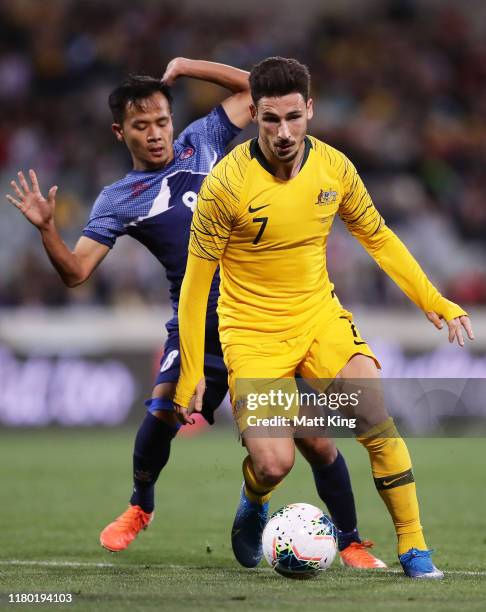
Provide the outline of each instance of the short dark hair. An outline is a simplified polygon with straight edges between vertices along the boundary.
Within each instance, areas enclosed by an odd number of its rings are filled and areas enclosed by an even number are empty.
[[[128,102],[136,105],[139,101],[149,97],[156,92],[162,93],[166,98],[168,102],[170,111],[172,108],[172,96],[170,92],[170,88],[162,83],[159,79],[146,75],[129,75],[125,81],[124,81],[111,92],[109,96],[108,101],[113,117],[114,122],[121,124],[124,118],[126,109]]]
[[[264,59],[252,68],[249,78],[251,95],[255,106],[261,97],[278,97],[286,95],[290,93],[301,93],[305,101],[308,101],[310,94],[310,84],[311,80],[308,68],[295,59],[279,57],[278,56]]]

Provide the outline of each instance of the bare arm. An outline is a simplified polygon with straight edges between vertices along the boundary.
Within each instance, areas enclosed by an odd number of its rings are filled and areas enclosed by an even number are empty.
[[[71,288],[79,285],[86,281],[95,269],[104,258],[110,250],[108,246],[104,245],[84,236],[80,237],[73,251],[71,251],[60,237],[54,224],[53,223],[51,228],[47,230],[41,230],[42,242],[52,264],[59,274],[65,285]]]
[[[164,83],[170,86],[181,76],[203,80],[218,85],[227,89],[234,94],[223,101],[222,105],[231,122],[238,127],[244,128],[250,121],[250,114],[249,107],[251,100],[248,80],[249,72],[223,64],[201,60],[194,60],[180,57],[173,59],[169,63],[162,79]]]
[[[74,287],[84,282],[103,259],[109,251],[108,247],[84,236],[79,239],[73,252],[69,249],[60,236],[57,230],[54,219],[56,186],[52,187],[49,191],[47,200],[41,193],[35,172],[30,169],[29,174],[32,184],[30,188],[22,172],[18,173],[20,188],[14,180],[10,182],[17,198],[7,195],[8,201],[17,207],[28,221],[29,221],[39,230],[43,244],[51,262],[65,284],[69,287]]]
[[[223,87],[234,93],[245,91],[249,89],[248,79],[249,73],[245,71],[223,64],[202,60],[196,60],[178,57],[170,61],[162,78],[163,82],[171,87],[177,78],[183,76],[203,80]]]

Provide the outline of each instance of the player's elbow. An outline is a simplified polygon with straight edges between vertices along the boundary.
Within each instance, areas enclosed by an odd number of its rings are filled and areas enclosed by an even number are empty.
[[[75,256],[69,265],[64,269],[59,269],[60,275],[65,285],[69,288],[74,288],[79,286],[86,282],[89,279],[97,264],[91,260],[86,258],[83,259],[79,257]]]
[[[61,275],[62,280],[66,287],[71,288],[75,288],[81,285],[89,278],[89,274],[85,274],[81,272],[75,274]]]
[[[75,288],[81,285],[84,281],[85,280],[74,278],[62,278],[63,282],[65,286],[71,289],[71,288]]]
[[[389,243],[397,238],[395,234],[385,226],[376,233],[372,235],[367,237],[364,241],[364,245],[365,247],[371,255],[376,255],[385,248]]]
[[[246,96],[245,100],[249,100],[251,103],[251,95],[249,77],[249,73],[247,73],[247,76],[242,79],[240,93]]]

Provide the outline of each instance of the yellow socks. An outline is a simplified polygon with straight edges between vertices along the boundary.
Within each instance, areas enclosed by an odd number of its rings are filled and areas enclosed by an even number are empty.
[[[412,548],[423,550],[427,549],[420,522],[418,503],[410,456],[405,443],[398,433],[391,417],[382,423],[374,427],[365,434],[357,438],[369,453],[372,471],[377,490],[385,503],[394,523],[398,539],[398,554],[400,555]]]
[[[278,484],[271,487],[265,486],[259,483],[254,472],[250,456],[247,456],[244,460],[242,466],[245,484],[245,493],[252,502],[262,505],[269,501],[272,493]]]

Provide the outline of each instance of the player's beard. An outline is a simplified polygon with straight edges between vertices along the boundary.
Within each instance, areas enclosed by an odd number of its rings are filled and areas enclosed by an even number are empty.
[[[292,145],[286,149],[280,149],[276,143],[273,149],[276,157],[279,161],[284,162],[290,162],[294,160],[297,155],[299,151],[299,147],[294,148]]]
[[[298,155],[301,147],[302,142],[298,146],[297,143],[292,143],[288,149],[280,150],[275,142],[273,149],[274,154],[278,161],[285,163],[289,163],[293,162]]]

